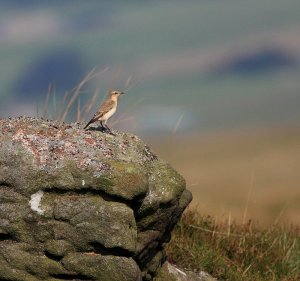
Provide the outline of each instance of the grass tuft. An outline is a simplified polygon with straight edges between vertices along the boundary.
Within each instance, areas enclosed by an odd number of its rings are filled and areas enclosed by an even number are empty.
[[[174,230],[172,239],[167,248],[168,258],[170,262],[174,263],[183,268],[197,272],[203,270],[209,273],[219,280],[231,280],[229,281],[252,280],[262,281],[269,280],[283,280],[287,281],[300,280],[300,245],[299,228],[292,226],[287,227],[275,225],[268,228],[262,228],[251,221],[245,224],[231,223],[229,229],[228,220],[223,223],[217,223],[211,216],[203,217],[195,210],[187,210],[184,214],[181,220]]]
[[[72,120],[76,122],[81,122],[86,120],[88,115],[90,115],[92,110],[98,107],[100,103],[97,102],[100,96],[100,92],[98,88],[93,94],[92,97],[88,98],[90,93],[83,91],[89,82],[108,71],[108,66],[101,71],[97,72],[95,67],[80,81],[78,85],[71,90],[67,92],[61,98],[59,94],[57,99],[56,95],[55,88],[52,84],[49,85],[47,94],[44,103],[44,109],[42,115],[43,118],[48,118],[53,119],[59,122],[63,122]],[[116,120],[110,124],[112,125],[131,120],[136,120],[132,115],[128,116],[136,106],[144,100],[144,98],[139,98],[135,104]],[[133,81],[132,76],[129,76],[125,83],[124,87],[126,92],[136,86],[140,81]],[[121,68],[119,68],[113,80],[117,80]],[[37,102],[37,108],[36,113],[39,117],[39,106]],[[53,103],[50,102],[52,97]]]

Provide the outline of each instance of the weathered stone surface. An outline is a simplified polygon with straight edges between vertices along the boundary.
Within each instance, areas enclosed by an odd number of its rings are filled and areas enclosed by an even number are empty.
[[[58,221],[68,223],[69,231],[61,234],[61,239],[65,239],[78,248],[92,249],[91,245],[101,245],[108,249],[119,247],[127,251],[134,252],[136,248],[137,229],[135,220],[133,210],[123,203],[109,201],[105,201],[102,197],[93,195],[79,194],[59,195],[52,193],[43,195],[40,208],[44,210],[43,216],[49,218],[49,226],[51,229],[51,217]]]
[[[105,281],[118,280],[138,280],[142,277],[139,269],[135,261],[131,258],[112,256],[104,256],[95,254],[79,253],[71,253],[63,258],[62,263],[66,269],[72,272],[78,272],[81,276],[85,276],[94,280],[101,280]]]
[[[0,280],[44,280],[48,281],[69,280],[120,280],[124,281],[151,280],[165,259],[164,246],[170,239],[171,232],[184,210],[192,198],[190,192],[185,189],[185,181],[170,165],[157,158],[143,142],[135,136],[117,132],[113,135],[93,130],[84,131],[81,124],[61,124],[41,119],[21,117],[9,120],[0,120]]]

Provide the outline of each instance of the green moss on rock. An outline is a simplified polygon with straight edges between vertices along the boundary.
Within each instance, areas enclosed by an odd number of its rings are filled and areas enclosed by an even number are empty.
[[[161,205],[165,205],[173,201],[177,201],[180,197],[182,193],[185,189],[185,182],[184,178],[177,173],[169,164],[165,162],[160,160],[156,160],[151,163],[149,181],[149,189],[147,195],[144,200],[139,210],[139,215],[143,217],[143,213],[152,212],[157,210]]]
[[[122,280],[123,281],[135,281],[140,280],[140,274],[139,269],[135,261],[131,258],[111,256],[104,256],[92,253],[72,253],[64,257],[62,261],[63,265],[70,271],[75,271],[79,273],[92,279],[104,281]]]
[[[57,257],[62,257],[66,255],[67,253],[76,251],[75,250],[74,247],[70,242],[63,240],[56,240],[52,239],[45,242],[45,251],[50,254]]]

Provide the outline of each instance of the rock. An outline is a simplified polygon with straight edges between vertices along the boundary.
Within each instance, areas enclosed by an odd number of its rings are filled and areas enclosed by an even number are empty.
[[[174,265],[170,264],[169,262],[165,262],[161,268],[160,268],[157,276],[156,276],[154,280],[157,281],[218,281],[207,273],[202,271],[203,272],[196,273],[189,271],[187,271],[180,269]]]
[[[191,193],[185,189],[185,181],[170,165],[155,156],[147,146],[136,136],[117,132],[113,135],[93,130],[84,131],[81,124],[66,124],[35,118],[22,117],[8,120],[0,120],[0,280],[44,280],[48,281],[69,280],[96,280],[123,281],[152,280],[165,260],[164,247],[170,238],[172,230],[192,198]]]

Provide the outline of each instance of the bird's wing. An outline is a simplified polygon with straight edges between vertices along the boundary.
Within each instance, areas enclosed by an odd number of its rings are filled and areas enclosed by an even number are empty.
[[[84,128],[85,129],[91,124],[98,120],[111,109],[112,109],[115,104],[115,102],[109,99],[109,100],[104,101],[98,109],[91,120],[90,120]]]
[[[94,115],[92,119],[93,120],[95,121],[102,117],[102,116],[112,109],[115,104],[115,102],[111,100],[107,100],[103,102],[97,111]]]

